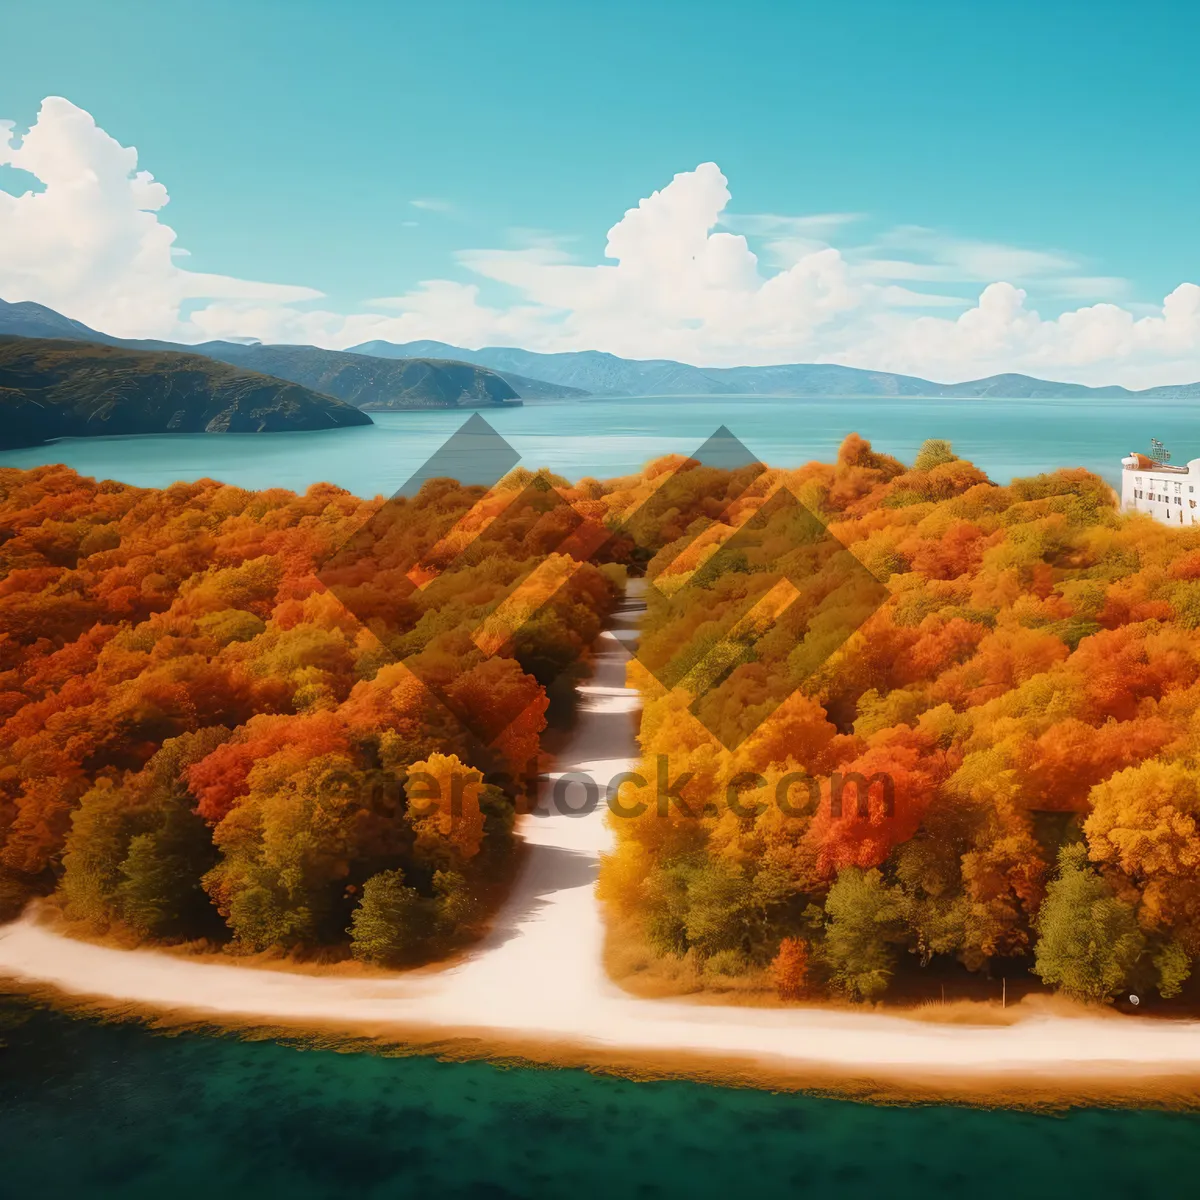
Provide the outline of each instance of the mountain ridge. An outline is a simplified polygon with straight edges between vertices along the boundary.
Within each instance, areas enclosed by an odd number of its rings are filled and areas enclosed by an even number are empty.
[[[175,432],[189,433],[313,431],[373,424],[369,415],[354,406],[299,385],[240,368],[197,354],[146,351],[69,339],[39,339],[16,335],[0,335],[0,450],[40,444],[57,438]]]
[[[350,352],[400,358],[413,354],[437,352],[499,370],[518,370],[547,380],[582,387],[596,395],[779,395],[842,398],[863,397],[996,398],[1200,398],[1200,382],[1133,390],[1116,385],[1096,387],[1045,380],[1017,373],[1006,373],[954,384],[943,384],[918,377],[832,364],[782,364],[759,367],[702,368],[665,359],[633,360],[594,350],[544,354],[513,347],[485,347],[475,351],[431,340],[397,344],[377,340],[350,347]]]
[[[652,395],[766,395],[837,398],[863,397],[1053,399],[1091,398],[1200,399],[1200,382],[1128,390],[1120,385],[1092,386],[1047,380],[1018,373],[1006,373],[945,385],[915,376],[828,364],[798,363],[748,367],[703,368],[667,359],[634,360],[600,351],[578,351],[547,354],[510,347],[484,347],[476,351],[430,339],[400,344],[376,339],[339,351],[300,345],[265,345],[247,338],[190,345],[150,339],[121,339],[98,331],[34,302],[7,303],[0,299],[0,334],[73,339],[131,348],[197,354],[321,390],[369,411],[479,404],[486,407],[525,398],[536,399]],[[405,371],[392,379],[384,362],[427,362],[425,392],[419,394],[416,378],[404,383]],[[375,360],[374,374],[356,369],[354,359]],[[412,403],[390,402],[379,394],[390,389]],[[464,373],[469,366],[494,373],[496,380]],[[432,380],[437,371],[453,367],[451,378]]]

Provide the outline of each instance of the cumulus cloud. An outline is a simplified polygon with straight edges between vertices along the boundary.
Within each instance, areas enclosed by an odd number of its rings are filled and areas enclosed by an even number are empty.
[[[1062,313],[1055,319],[1045,319],[1026,305],[1026,291],[1004,281],[986,286],[976,304],[954,319],[923,315],[907,321],[888,314],[877,320],[874,335],[864,337],[855,353],[886,369],[943,376],[958,379],[1013,370],[1095,384],[1118,382],[1135,387],[1200,379],[1200,286],[1183,282],[1165,298],[1160,310],[1140,318],[1114,303],[1101,303]]]
[[[456,264],[477,282],[436,279],[369,301],[350,314],[319,309],[314,289],[191,272],[159,214],[169,198],[163,185],[138,166],[136,151],[122,146],[66,100],[50,98],[32,130],[18,141],[9,122],[0,127],[0,162],[32,174],[44,187],[16,197],[0,191],[0,296],[36,300],[112,333],[193,341],[233,335],[341,347],[376,338],[400,342],[429,338],[472,347],[495,343],[548,351],[598,349],[632,357],[669,357],[704,365],[823,361],[907,372],[948,381],[1011,370],[1094,383],[1120,382],[1138,386],[1200,378],[1200,287],[1183,282],[1159,305],[1117,305],[1126,281],[1093,274],[1074,254],[950,236],[908,225],[854,241],[859,214],[731,214],[729,182],[714,162],[681,173],[626,212],[609,230],[602,262],[580,262],[568,249],[572,239],[536,230],[510,231],[515,247],[463,250]],[[1044,317],[1031,304],[1028,293],[1094,302]],[[447,211],[447,202],[428,198],[409,201],[419,211]]]
[[[524,298],[518,307],[500,314],[479,308],[476,289],[456,284],[463,318],[475,326],[500,317],[501,333],[523,336],[522,345],[555,349],[599,348],[634,357],[673,357],[696,361],[764,361],[786,350],[814,346],[815,332],[857,305],[844,260],[833,248],[820,248],[770,276],[764,276],[745,236],[716,228],[730,197],[725,177],[713,162],[681,174],[630,210],[608,232],[604,265],[577,264],[557,247],[537,245],[518,250],[470,249],[458,258],[474,274],[516,290]],[[380,302],[411,317],[428,310],[427,286]]]
[[[166,188],[147,171],[139,170],[136,149],[124,147],[97,126],[90,115],[63,98],[49,97],[43,102],[36,123],[23,138],[16,138],[12,121],[0,122],[0,163],[28,173],[43,185],[15,196],[0,190],[0,295],[9,300],[35,300],[114,335],[171,337],[188,332],[178,313],[184,301],[213,299],[269,302],[284,305],[321,296],[315,289],[257,282],[184,270],[176,263],[175,233],[158,215],[169,200]]]

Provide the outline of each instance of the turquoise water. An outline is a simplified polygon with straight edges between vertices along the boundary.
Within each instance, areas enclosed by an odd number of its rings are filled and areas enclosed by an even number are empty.
[[[782,467],[830,457],[848,431],[857,431],[884,451],[910,461],[924,438],[944,437],[999,482],[1064,466],[1083,465],[1115,481],[1120,459],[1133,449],[1147,450],[1151,436],[1166,442],[1178,463],[1200,455],[1200,406],[1192,402],[1133,402],[1126,400],[841,400],[762,397],[653,397],[539,404],[485,413],[487,421],[515,447],[526,466],[546,466],[572,479],[587,475],[607,477],[633,472],[654,455],[691,451],[723,423],[762,460]],[[42,447],[0,453],[0,466],[29,466],[63,461],[85,473],[151,487],[208,476],[246,487],[281,486],[301,490],[316,481],[330,481],[362,495],[391,494],[466,418],[462,412],[375,413],[376,426],[327,432],[260,435],[176,435],[69,440]]]
[[[571,1070],[539,1070],[311,1050],[193,1034],[167,1038],[134,1025],[104,1025],[13,1005],[0,1056],[0,1196],[199,1200],[440,1197],[620,1198],[813,1196],[837,1200],[962,1196],[978,1200],[1027,1200],[1032,1197],[1166,1197],[1193,1194],[1200,1167],[1200,1116],[1082,1109],[1055,1116],[935,1106],[884,1109],[850,1102],[674,1082],[633,1082]]]

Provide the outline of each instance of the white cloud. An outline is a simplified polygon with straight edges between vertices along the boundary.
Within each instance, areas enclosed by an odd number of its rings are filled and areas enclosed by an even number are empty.
[[[900,280],[925,283],[949,283],[964,282],[961,272],[945,264],[916,262],[907,259],[856,257],[854,264],[856,270],[862,277],[875,280]]]
[[[631,357],[669,357],[706,365],[830,360],[950,381],[1010,370],[1094,383],[1121,382],[1136,386],[1200,378],[1200,287],[1184,282],[1159,305],[1112,302],[1127,289],[1126,281],[1089,273],[1077,257],[1060,250],[1009,246],[906,226],[835,246],[856,229],[857,214],[730,214],[728,181],[713,162],[679,174],[628,211],[609,231],[602,263],[579,262],[565,249],[571,240],[539,230],[510,230],[512,248],[463,250],[456,264],[478,282],[431,279],[395,295],[368,301],[352,315],[313,308],[316,290],[187,271],[173,231],[159,219],[168,192],[85,113],[62,99],[49,98],[32,130],[18,144],[8,123],[0,128],[0,162],[27,172],[44,186],[17,197],[0,191],[0,297],[38,301],[111,333],[195,340],[231,335],[341,347],[376,338],[399,342],[429,338],[465,345],[504,344],[546,350],[600,349]],[[1029,304],[1026,287],[1040,295],[1092,302],[1045,318]],[[424,198],[409,202],[416,209],[447,211],[447,202]]]
[[[1131,290],[1130,281],[1121,277],[1109,276],[1068,276],[1041,281],[1040,288],[1048,294],[1060,297],[1075,299],[1119,299],[1127,296]]]
[[[0,163],[28,172],[45,186],[14,196],[0,190],[0,295],[9,300],[34,300],[116,335],[173,337],[187,334],[178,314],[182,301],[200,299],[252,300],[284,305],[321,296],[315,289],[257,282],[182,270],[174,261],[184,255],[173,245],[176,233],[157,216],[169,199],[166,188],[138,166],[136,149],[122,146],[96,125],[90,115],[60,97],[47,97],[31,130],[18,141],[12,122],[0,122]]]
[[[721,213],[719,225],[734,232],[762,238],[764,250],[773,266],[789,268],[808,255],[831,246],[830,239],[847,225],[862,220],[864,215],[855,213],[830,213],[789,216],[772,213],[747,214]]]
[[[789,237],[828,238],[841,230],[844,226],[862,220],[865,215],[857,213],[830,213],[790,216],[771,213],[749,214],[723,213],[720,218],[720,225],[735,232],[772,237]]]
[[[878,239],[881,247],[916,254],[930,263],[939,265],[946,273],[944,277],[962,281],[990,281],[1001,275],[1023,278],[1053,277],[1077,270],[1079,265],[1076,257],[1059,252],[1033,249],[945,235],[937,231],[917,226],[899,226],[886,232]]]
[[[411,206],[421,210],[439,213],[447,213],[453,211],[454,206],[449,201],[437,198],[415,198],[408,201]]]
[[[954,319],[921,316],[909,321],[890,313],[877,320],[874,336],[864,336],[854,356],[884,369],[930,374],[954,380],[1013,370],[1095,384],[1118,382],[1135,387],[1200,378],[1200,287],[1190,283],[1179,284],[1154,314],[1140,317],[1113,303],[1100,303],[1064,313],[1054,319],[1045,319],[1026,306],[1026,292],[1008,283],[993,283],[983,290],[978,303]]]

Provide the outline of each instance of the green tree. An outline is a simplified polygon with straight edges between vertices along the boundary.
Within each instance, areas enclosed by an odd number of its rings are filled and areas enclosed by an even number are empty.
[[[362,899],[352,915],[350,930],[352,952],[355,958],[382,966],[395,966],[411,958],[433,932],[433,905],[413,888],[405,884],[403,871],[396,869],[378,873],[364,884]]]
[[[1178,941],[1172,939],[1162,944],[1153,954],[1152,961],[1157,974],[1157,990],[1164,999],[1173,998],[1181,992],[1183,985],[1190,976],[1192,964],[1189,954]]]
[[[298,764],[286,750],[258,763],[250,775],[251,792],[218,825],[213,838],[223,857],[204,877],[204,886],[220,908],[240,945],[259,952],[276,946],[291,949],[334,941],[345,928],[350,913],[346,890],[354,866],[394,843],[400,821],[396,817],[374,821],[370,812],[370,778],[346,755],[324,754]]]
[[[115,896],[121,881],[121,866],[126,857],[131,841],[145,824],[144,814],[136,810],[126,789],[114,785],[109,779],[101,779],[83,796],[71,819],[71,827],[66,839],[60,893],[67,917],[104,929],[116,917]]]
[[[644,906],[642,912],[647,939],[656,952],[663,955],[684,955],[688,948],[687,920],[688,900],[686,883],[687,869],[684,864],[674,863],[661,868],[652,869],[646,876],[641,892]]]
[[[128,852],[120,868],[121,880],[116,890],[116,899],[124,922],[147,937],[195,936],[207,932],[215,925],[219,927],[214,910],[200,883],[202,876],[214,865],[216,854],[205,822],[189,809],[179,806],[168,810],[159,829],[137,835],[130,841]]]
[[[928,439],[923,442],[914,461],[913,468],[920,471],[928,471],[940,465],[951,462],[956,460],[949,441],[942,439]]]
[[[235,934],[237,945],[247,950],[262,951],[277,947],[292,949],[312,941],[316,922],[311,908],[302,901],[298,901],[280,886],[277,874],[251,864],[245,870],[228,904],[228,924]],[[205,885],[210,886],[219,865],[205,877]]]
[[[459,872],[438,870],[433,877],[433,886],[436,897],[438,927],[447,936],[454,936],[472,923],[479,915],[479,902],[467,879]]]
[[[827,918],[823,954],[830,970],[831,982],[840,990],[853,997],[867,1000],[881,995],[886,989],[894,972],[900,913],[896,897],[877,869],[846,868],[839,873],[826,898],[825,910]]]
[[[1043,981],[1078,999],[1096,1002],[1109,1000],[1124,987],[1146,948],[1146,938],[1139,927],[1133,907],[1118,899],[1107,882],[1087,862],[1087,849],[1079,844],[1064,847],[1059,854],[1059,876],[1050,884],[1034,925],[1040,936],[1035,948],[1035,972]]]
[[[230,735],[224,727],[213,727],[168,739],[137,774],[128,774],[120,785],[103,779],[87,792],[72,817],[59,892],[68,916],[101,928],[121,920],[148,936],[196,936],[213,931],[213,913],[199,884],[217,858],[206,823],[195,813],[195,802],[186,785],[186,768],[210,753]]]
[[[695,869],[687,880],[688,909],[685,924],[688,942],[705,956],[723,951],[744,949],[747,938],[750,902],[750,884],[741,874],[716,861],[709,861]]]

